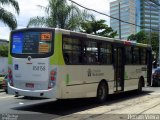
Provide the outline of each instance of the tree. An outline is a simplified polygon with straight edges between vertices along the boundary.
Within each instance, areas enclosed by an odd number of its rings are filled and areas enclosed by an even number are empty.
[[[81,30],[80,31],[85,33],[97,35],[101,36],[114,38],[117,34],[117,32],[113,31],[114,30],[110,27],[107,27],[109,26],[104,23],[107,21],[100,19],[102,20],[97,20],[97,21],[93,19],[91,20],[93,21],[86,21],[81,24]]]
[[[88,12],[84,11],[81,11],[79,8],[72,4],[70,5],[65,1],[67,0],[48,0],[49,3],[47,7],[39,6],[39,7],[45,11],[46,15],[47,16],[39,16],[31,18],[27,26],[28,27],[34,26],[49,27],[56,27],[65,29],[74,30],[78,29],[80,25],[80,23],[88,17],[89,17],[93,16],[86,13]]]
[[[128,40],[132,40],[130,41],[136,40],[136,42],[146,44],[150,43],[149,42],[149,37],[145,31],[141,31],[136,34],[135,35],[133,34],[128,37]],[[158,56],[159,44],[159,40],[158,33],[154,32],[152,32],[151,35],[151,43],[152,49],[156,54],[156,56]]]
[[[159,34],[154,32],[152,32],[151,35],[151,40],[152,50],[156,53],[156,57],[158,57],[159,53],[158,55],[159,51]]]
[[[8,46],[1,45],[0,48],[0,56],[3,57],[8,57]]]
[[[7,25],[8,25],[9,28],[13,30],[14,29],[17,27],[17,22],[16,18],[13,13],[10,12],[5,9],[6,4],[8,6],[12,6],[15,10],[18,15],[20,10],[19,7],[18,2],[15,0],[0,0],[0,21]]]
[[[139,43],[142,43],[147,44],[148,42],[148,38],[145,32],[146,31],[141,31],[136,34],[131,34],[128,38],[128,40],[135,41]]]

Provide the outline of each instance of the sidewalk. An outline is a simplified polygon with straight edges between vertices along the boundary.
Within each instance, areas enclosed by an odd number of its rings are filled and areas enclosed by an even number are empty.
[[[0,89],[0,93],[3,92],[5,91],[2,89]]]
[[[131,99],[128,99],[120,102],[108,104],[107,103],[104,105],[94,108],[82,111],[72,114],[64,116],[52,120],[139,120],[137,119],[144,120],[160,120],[160,94],[149,94],[147,95]]]

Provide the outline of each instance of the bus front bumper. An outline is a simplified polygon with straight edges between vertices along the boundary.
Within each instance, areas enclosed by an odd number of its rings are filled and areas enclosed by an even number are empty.
[[[46,90],[25,90],[13,87],[14,86],[10,86],[8,83],[8,94],[14,95],[17,96],[23,96],[34,97],[45,98],[49,98],[57,100],[56,97],[56,95],[55,90],[56,92],[55,88],[50,89]]]

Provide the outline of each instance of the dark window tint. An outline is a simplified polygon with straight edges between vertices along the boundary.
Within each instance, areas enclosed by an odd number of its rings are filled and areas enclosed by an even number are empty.
[[[63,49],[64,59],[66,64],[80,64],[82,63],[81,56],[81,41],[77,38],[75,38],[63,37]]]
[[[103,64],[111,64],[112,62],[112,48],[111,44],[107,43],[101,43],[100,48],[100,63]]]
[[[141,52],[141,63],[142,65],[146,64],[146,49],[144,48],[139,49],[141,50],[140,54]]]
[[[139,52],[140,54],[139,49],[138,47],[134,47],[133,50],[133,57],[132,61],[133,59],[133,64],[140,64],[140,56]]]
[[[63,38],[63,53],[64,59],[66,64],[74,65],[75,64],[96,65],[103,64],[112,64],[112,47],[111,43],[99,41],[97,41],[93,39],[77,37],[69,36],[64,35]]]
[[[83,60],[85,64],[97,64],[98,62],[98,49],[97,42],[93,41],[85,41],[84,46]]]
[[[132,48],[129,46],[127,46],[125,50],[126,65],[127,64],[132,64]]]

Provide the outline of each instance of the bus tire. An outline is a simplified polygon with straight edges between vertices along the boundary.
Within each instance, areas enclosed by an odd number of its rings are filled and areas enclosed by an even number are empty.
[[[140,94],[142,91],[143,84],[143,80],[141,78],[138,83],[138,87],[137,92]]]
[[[152,87],[156,87],[156,84],[153,80],[152,83]]]
[[[97,102],[99,103],[103,103],[107,100],[108,92],[108,87],[107,83],[103,82],[100,82],[99,86],[98,84],[97,95]]]

